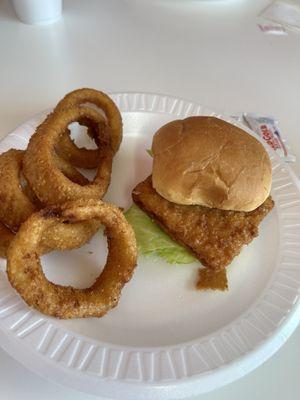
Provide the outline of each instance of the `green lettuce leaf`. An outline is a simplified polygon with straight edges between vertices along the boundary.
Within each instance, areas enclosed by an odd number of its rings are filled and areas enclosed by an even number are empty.
[[[185,248],[175,242],[165,233],[158,227],[156,223],[152,221],[150,217],[134,204],[125,212],[125,216],[133,228],[135,233],[139,252],[144,255],[147,256],[161,257],[170,264],[187,264],[195,262],[196,260]]]
[[[151,149],[147,149],[147,153],[152,157],[153,157],[153,153]]]

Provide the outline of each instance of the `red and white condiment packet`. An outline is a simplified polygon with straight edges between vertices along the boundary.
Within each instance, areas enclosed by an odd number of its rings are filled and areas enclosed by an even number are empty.
[[[284,26],[277,24],[273,24],[269,23],[267,24],[263,23],[259,23],[258,26],[263,33],[277,35],[286,35],[288,34]]]
[[[277,154],[287,162],[295,162],[296,156],[292,153],[288,144],[285,138],[283,138],[278,125],[278,121],[272,117],[268,116],[263,116],[253,113],[244,113],[243,115],[245,120],[249,126],[254,132],[268,143],[277,153]]]

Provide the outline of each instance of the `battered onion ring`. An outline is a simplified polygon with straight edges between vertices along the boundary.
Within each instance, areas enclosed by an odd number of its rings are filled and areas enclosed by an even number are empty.
[[[99,150],[100,143],[99,138],[107,128],[104,117],[99,114],[103,119],[102,123],[95,124],[87,118],[83,118],[77,121],[80,125],[84,125],[88,128],[87,132],[90,137],[94,140],[98,148],[96,149],[79,148],[74,142],[70,136],[71,134],[69,129],[66,129],[65,133],[61,136],[55,148],[57,154],[62,158],[71,164],[77,167],[82,168],[92,169],[98,167],[100,153]]]
[[[26,195],[22,189],[20,182],[20,175],[24,151],[12,149],[0,155],[0,199],[1,203],[0,210],[0,221],[14,231],[17,231],[21,223],[27,219],[31,214],[37,210],[37,208]]]
[[[107,126],[110,132],[112,149],[115,154],[119,148],[122,138],[122,119],[119,110],[113,101],[105,93],[92,89],[83,88],[71,92],[64,97],[57,105],[54,112],[60,112],[60,111],[89,103],[101,109],[104,113],[106,118]],[[60,156],[69,161],[76,166],[84,168],[93,168],[97,167],[98,161],[98,150],[89,150],[85,148],[78,148],[72,140],[69,134],[63,134],[57,146],[57,151]],[[78,120],[78,122],[88,127],[88,133],[95,141],[98,146],[97,137],[100,133],[95,130],[95,126],[88,120],[83,118]],[[106,128],[101,125],[102,130]]]
[[[19,227],[30,215],[41,207],[30,188],[26,182],[24,188],[21,187],[20,179],[23,156],[25,151],[12,149],[0,155],[0,198],[1,202],[0,213],[0,257],[5,257],[7,248]],[[40,245],[39,254],[43,254],[50,251],[54,248],[64,250],[81,246],[91,239],[100,227],[100,221],[87,221],[76,224],[61,224],[57,226],[52,230],[51,235],[47,235],[47,231],[44,232]],[[89,182],[78,171],[56,155],[54,155],[54,161],[57,166],[73,180],[79,182],[84,183]]]
[[[39,245],[37,251],[38,255],[43,255],[55,249],[62,251],[81,247],[89,241],[100,228],[101,224],[98,220],[91,220],[89,221],[85,221],[72,224],[58,224],[51,228],[51,233],[46,230],[44,231]],[[16,235],[0,222],[0,258],[6,258],[7,250],[10,244]]]
[[[53,161],[63,174],[67,177],[72,181],[81,185],[85,185],[89,183],[89,180],[83,175],[75,168],[65,160],[61,158],[55,153],[53,155]],[[34,204],[39,207],[38,209],[42,208],[42,205],[28,184],[28,183],[24,177],[21,170],[20,178],[22,189],[25,194],[30,200]]]
[[[57,142],[69,124],[83,117],[87,117],[95,122],[101,121],[98,112],[90,108],[78,107],[77,108],[67,109],[59,113],[55,112],[48,116],[44,123],[39,126],[34,134],[31,138],[23,160],[23,172],[31,187],[38,198],[43,204],[50,205],[59,204],[71,200],[82,198],[88,199],[93,198],[99,199],[103,197],[106,192],[110,182],[113,154],[110,143],[110,138],[105,137],[101,138],[100,155],[100,159],[94,180],[89,184],[82,186],[70,180],[54,165],[52,155]]]
[[[85,244],[90,241],[90,240],[100,228],[101,224],[98,220],[91,220],[70,224],[66,223],[57,225],[52,228],[51,231],[45,230],[36,253],[41,254],[39,255],[45,254],[55,249],[63,251],[72,249],[79,248]]]
[[[54,162],[56,166],[62,173],[64,175],[68,178],[73,182],[83,186],[89,183],[89,180],[84,176],[75,168],[67,161],[60,157],[54,152],[52,155],[53,159]]]
[[[6,258],[7,250],[14,237],[14,235],[5,225],[0,222],[0,258]]]
[[[122,213],[116,206],[92,199],[87,201],[81,199],[56,207],[46,209],[32,215],[22,226],[9,247],[7,254],[7,273],[10,283],[19,293],[29,306],[33,306],[41,312],[55,317],[64,318],[101,317],[117,305],[124,284],[131,279],[137,260],[137,247],[133,230]],[[98,219],[105,225],[108,244],[108,257],[103,271],[90,288],[84,289],[78,289],[68,286],[57,285],[48,281],[43,272],[37,250],[43,233],[47,228],[50,233],[53,226],[66,222],[72,223],[91,219]]]
[[[12,149],[0,155],[0,199],[1,203],[0,212],[0,221],[8,227],[14,232],[16,232],[21,224],[34,212],[42,207],[26,181],[23,184],[23,188],[21,181],[22,163],[25,152],[21,150]],[[57,167],[72,181],[82,185],[89,183],[88,179],[67,162],[59,157],[55,154],[53,154],[54,162]]]

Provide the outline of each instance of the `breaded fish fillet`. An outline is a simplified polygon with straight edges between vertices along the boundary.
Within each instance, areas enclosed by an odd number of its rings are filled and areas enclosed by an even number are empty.
[[[204,206],[190,205],[180,205],[170,202],[162,197],[153,189],[151,175],[146,180],[138,184],[134,189],[132,193],[133,201],[143,210],[171,237],[177,242],[183,245],[191,251],[201,262],[204,266],[214,269],[220,269],[225,267],[230,264],[235,256],[239,254],[243,246],[250,243],[258,234],[258,227],[260,223],[273,207],[274,203],[270,196],[260,207],[253,211],[247,212],[226,211],[217,209],[212,209]]]

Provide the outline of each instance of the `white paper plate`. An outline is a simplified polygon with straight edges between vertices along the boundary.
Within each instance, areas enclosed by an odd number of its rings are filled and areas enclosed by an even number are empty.
[[[273,180],[272,195],[277,206],[261,224],[260,235],[233,262],[228,271],[230,289],[227,293],[213,292],[199,292],[194,289],[197,265],[172,266],[163,262],[140,258],[134,277],[124,288],[118,307],[101,319],[62,321],[47,317],[28,307],[10,286],[4,272],[0,272],[0,322],[1,344],[4,349],[27,367],[43,376],[85,392],[120,399],[179,399],[214,389],[240,377],[257,367],[277,350],[294,330],[299,321],[300,255],[300,198],[297,186],[287,167],[268,147],[273,166]],[[145,150],[150,147],[153,133],[168,121],[193,115],[218,115],[210,110],[188,101],[155,94],[125,93],[111,95],[122,112],[124,124],[124,136],[121,148],[115,159],[110,190],[106,198],[120,206],[127,207],[131,204],[131,189],[150,173],[152,161]],[[78,250],[62,253],[53,253],[44,257],[44,269],[48,278],[56,283],[89,286],[98,274],[106,256],[105,245],[98,233],[91,243]],[[12,147],[24,149],[36,125],[45,117],[42,113],[19,127],[0,143],[0,153]]]

